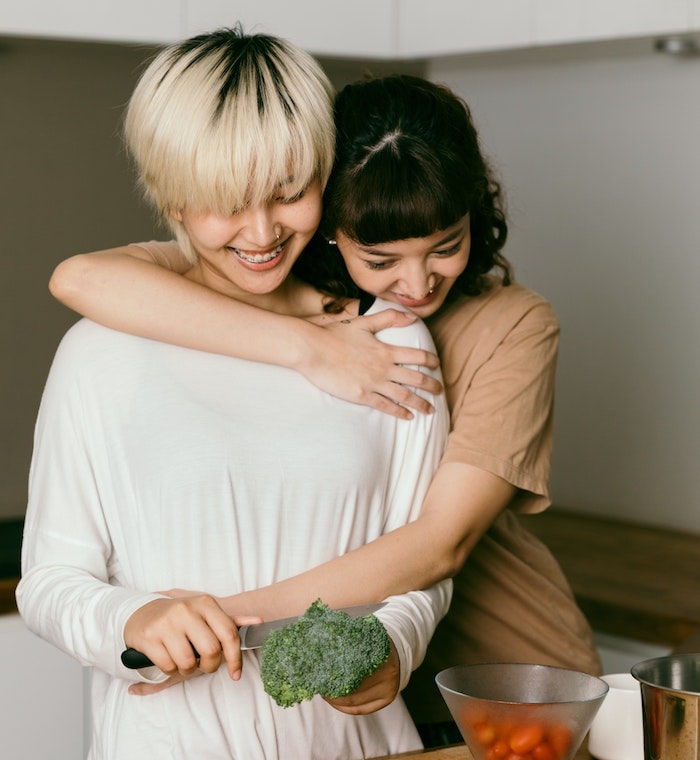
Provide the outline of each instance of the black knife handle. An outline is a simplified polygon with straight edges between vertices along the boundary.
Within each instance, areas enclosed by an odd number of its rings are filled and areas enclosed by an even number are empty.
[[[138,669],[146,667],[153,666],[154,664],[144,653],[132,648],[128,648],[121,653],[121,660],[125,667],[132,669]],[[199,659],[199,655],[193,646],[193,651],[197,659]]]
[[[153,662],[143,653],[133,648],[128,648],[121,653],[121,660],[124,666],[131,669],[138,669],[150,666],[153,666]]]

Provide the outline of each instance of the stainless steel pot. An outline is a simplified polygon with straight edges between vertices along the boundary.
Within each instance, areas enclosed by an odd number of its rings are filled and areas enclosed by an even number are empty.
[[[634,665],[631,670],[632,675],[640,682],[643,712],[645,760],[700,760],[699,738],[700,734],[699,712],[700,698],[700,654],[681,654],[660,657],[643,661]]]

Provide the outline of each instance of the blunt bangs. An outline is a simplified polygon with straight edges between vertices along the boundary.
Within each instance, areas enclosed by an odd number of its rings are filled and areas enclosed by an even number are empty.
[[[334,129],[332,110],[333,89],[320,67],[311,56],[281,40],[263,35],[242,36],[239,30],[222,30],[187,41],[164,51],[147,70],[134,93],[126,115],[125,132],[128,147],[136,162],[146,194],[164,216],[187,207],[194,211],[227,215],[270,200],[279,191],[286,197],[294,196],[317,178],[325,185],[333,163]]]
[[[411,238],[425,237],[456,224],[470,209],[472,200],[462,172],[455,170],[454,160],[445,152],[437,160],[435,151],[397,133],[389,137],[381,145],[371,149],[354,170],[339,176],[337,182],[332,179],[327,191],[327,207],[333,210],[328,219],[329,229],[340,230],[361,244],[368,245]]]

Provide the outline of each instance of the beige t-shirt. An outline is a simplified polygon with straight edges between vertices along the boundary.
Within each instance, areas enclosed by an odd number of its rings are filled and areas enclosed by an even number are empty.
[[[545,545],[522,527],[515,512],[539,513],[550,504],[549,485],[552,436],[554,385],[559,328],[553,309],[542,297],[517,284],[504,287],[495,279],[491,289],[478,297],[462,297],[427,322],[440,353],[452,428],[443,462],[461,462],[480,467],[504,478],[519,489],[512,503],[479,542],[454,580],[454,595],[449,613],[438,627],[422,666],[416,671],[403,694],[416,722],[449,720],[449,713],[434,683],[435,674],[446,667],[477,662],[516,661],[557,665],[599,674],[600,664],[586,619],[580,611],[558,564]]]

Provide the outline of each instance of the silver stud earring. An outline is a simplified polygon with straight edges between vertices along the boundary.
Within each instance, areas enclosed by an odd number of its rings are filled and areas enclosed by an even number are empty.
[[[327,241],[329,245],[335,246],[337,245],[337,241],[334,239],[328,239],[328,241]]]

